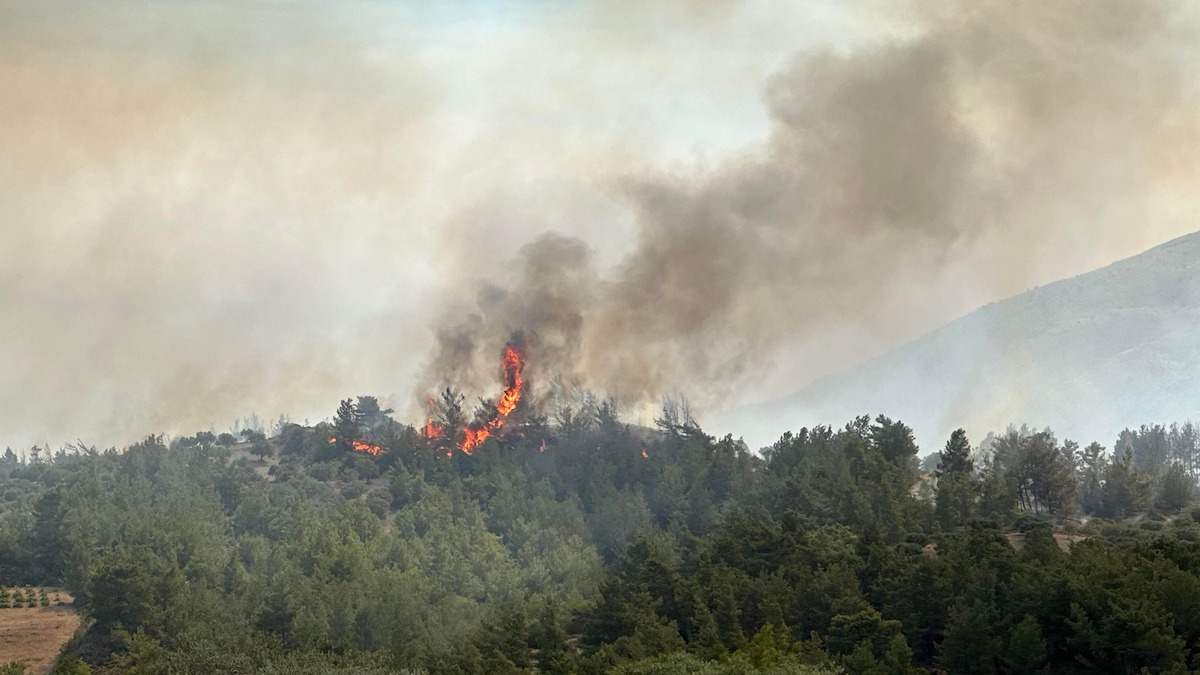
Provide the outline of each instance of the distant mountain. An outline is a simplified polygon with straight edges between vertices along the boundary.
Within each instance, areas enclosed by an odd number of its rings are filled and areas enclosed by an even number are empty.
[[[1037,288],[1004,301],[993,303],[884,355],[815,382],[786,397],[725,415],[718,426],[741,432],[754,447],[771,443],[784,430],[822,423],[839,425],[862,413],[883,414],[902,420],[915,429],[923,454],[937,450],[955,427],[965,427],[974,441],[1013,422],[1053,428],[1059,437],[1085,442],[1096,440],[1110,447],[1120,429],[1128,426],[1200,417],[1200,234],[1196,232],[1098,270]]]

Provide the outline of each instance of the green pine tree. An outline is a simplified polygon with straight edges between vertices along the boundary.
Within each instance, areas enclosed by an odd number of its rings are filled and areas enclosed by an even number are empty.
[[[1040,626],[1034,617],[1028,615],[1016,625],[1010,633],[1008,647],[1003,658],[1007,672],[1015,674],[1037,672],[1045,665],[1047,654],[1047,645]]]
[[[702,602],[696,601],[695,608],[696,637],[689,646],[694,653],[707,660],[716,660],[726,653],[727,649],[722,641],[719,629],[711,611]]]
[[[979,600],[968,606],[961,604],[951,612],[940,649],[940,664],[950,673],[966,675],[992,675],[997,672],[996,664],[1000,646],[996,633],[996,616],[992,607]]]

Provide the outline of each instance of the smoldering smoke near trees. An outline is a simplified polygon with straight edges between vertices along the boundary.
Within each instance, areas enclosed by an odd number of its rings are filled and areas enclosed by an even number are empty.
[[[1185,62],[1174,50],[1192,37],[1178,21],[1189,8],[1177,3],[1027,1],[915,5],[919,29],[864,49],[800,55],[765,87],[773,129],[763,145],[693,176],[646,174],[625,178],[617,192],[636,214],[637,247],[614,267],[601,271],[583,241],[549,233],[521,248],[508,279],[459,279],[479,289],[475,306],[453,308],[437,330],[437,344],[422,391],[453,381],[481,387],[480,375],[511,329],[524,328],[530,341],[530,370],[613,392],[625,402],[644,401],[681,386],[701,406],[714,404],[762,370],[780,344],[812,338],[831,323],[847,321],[882,330],[920,300],[902,296],[910,283],[936,279],[963,264],[976,265],[979,277],[1004,292],[1021,288],[1029,267],[1021,263],[1053,232],[1062,233],[1044,245],[1088,236],[1118,240],[1133,224],[1126,216],[1148,210],[1165,142],[1193,144],[1198,126],[1179,125],[1194,97]],[[1097,214],[1095,203],[1115,205]]]

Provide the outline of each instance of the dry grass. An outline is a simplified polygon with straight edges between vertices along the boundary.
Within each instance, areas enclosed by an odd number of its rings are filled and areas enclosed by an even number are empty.
[[[269,457],[262,461],[260,461],[257,455],[252,454],[253,443],[243,443],[234,445],[229,447],[230,457],[231,462],[240,459],[245,459],[249,461],[256,473],[265,478],[269,477],[269,472],[270,468],[278,463],[278,457],[279,449],[273,445],[276,454],[272,457]]]
[[[0,663],[24,660],[31,675],[41,675],[48,673],[63,646],[73,635],[80,624],[80,617],[70,605],[52,605],[48,607],[0,609]],[[60,594],[67,600],[66,594]]]
[[[1070,552],[1071,547],[1077,542],[1086,540],[1091,538],[1090,536],[1067,533],[1068,532],[1055,531],[1052,535],[1055,542],[1063,552]],[[1005,535],[1008,540],[1010,545],[1017,551],[1023,550],[1025,543],[1025,535],[1018,532],[1013,532]]]

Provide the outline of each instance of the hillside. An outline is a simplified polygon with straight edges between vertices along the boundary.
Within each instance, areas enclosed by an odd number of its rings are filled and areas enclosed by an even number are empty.
[[[974,473],[965,441],[948,451],[934,493],[912,490],[919,477],[910,430],[900,422],[856,420],[838,431],[798,433],[759,456],[731,438],[714,438],[667,407],[656,430],[629,427],[605,404],[566,411],[551,424],[526,402],[500,425],[486,408],[472,421],[462,418],[453,393],[421,431],[395,421],[369,396],[341,401],[333,424],[284,425],[273,439],[253,430],[166,439],[155,435],[120,450],[74,447],[25,459],[11,452],[0,458],[0,592],[0,614],[0,673],[21,672],[20,659],[42,670],[76,625],[76,615],[54,616],[30,587],[62,587],[88,628],[63,648],[52,675],[201,673],[319,675],[406,673],[432,675],[779,675],[993,673],[1181,672],[1200,659],[1200,578],[1195,571],[1200,509],[1193,499],[1200,445],[1171,444],[1172,463],[1136,438],[1131,461],[1084,453],[1076,467],[1052,435],[1014,433],[996,442],[996,471]],[[496,432],[471,446],[480,428]]]
[[[746,436],[752,446],[769,444],[784,430],[839,420],[867,412],[902,419],[913,426],[924,452],[936,450],[951,430],[965,425],[975,438],[1013,422],[1052,427],[1066,437],[1111,443],[1120,429],[1132,425],[1189,418],[1200,409],[1200,235],[1196,232],[1095,271],[1034,289],[1004,301],[993,303],[884,355],[811,384],[781,399],[726,414],[717,427],[753,431]]]

